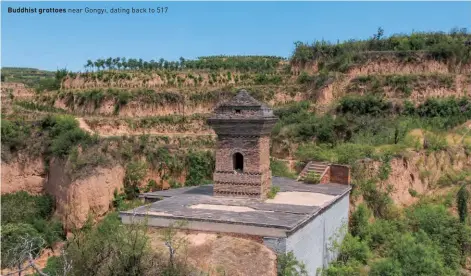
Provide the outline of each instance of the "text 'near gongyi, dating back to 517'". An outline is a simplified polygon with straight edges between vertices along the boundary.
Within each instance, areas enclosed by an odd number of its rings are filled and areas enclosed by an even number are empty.
[[[145,7],[133,8],[135,7],[125,8],[120,7],[118,8],[91,8],[87,7],[83,8],[71,8],[67,9],[63,8],[41,8],[19,7],[8,7],[7,11],[9,13],[26,14],[30,14],[34,13],[39,14],[49,14],[53,13],[55,14],[66,13],[79,14],[83,13],[88,14],[140,14],[153,13],[162,14],[168,12],[168,7]]]

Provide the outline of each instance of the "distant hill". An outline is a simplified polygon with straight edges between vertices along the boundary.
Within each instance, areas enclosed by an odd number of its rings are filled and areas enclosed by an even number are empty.
[[[55,72],[51,71],[41,70],[34,68],[9,67],[8,67],[3,67],[1,70],[2,77],[2,81],[7,82],[12,82],[23,83],[30,87],[35,87],[39,84],[41,80],[49,79],[53,79],[55,76]]]

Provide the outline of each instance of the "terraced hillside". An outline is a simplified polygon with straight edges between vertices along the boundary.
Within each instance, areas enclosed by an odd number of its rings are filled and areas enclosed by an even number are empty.
[[[2,83],[2,194],[26,190],[34,194],[49,193],[56,197],[57,212],[67,230],[84,226],[90,214],[96,217],[102,216],[125,200],[131,200],[140,192],[189,185],[196,185],[210,181],[214,167],[214,133],[205,122],[217,103],[231,97],[240,89],[245,88],[256,98],[273,106],[280,120],[273,130],[271,140],[272,170],[275,175],[296,178],[308,162],[314,160],[351,165],[353,182],[351,235],[342,249],[348,258],[340,260],[326,271],[327,275],[341,275],[345,271],[362,271],[369,269],[377,275],[396,267],[404,267],[401,275],[417,275],[398,254],[403,250],[388,246],[391,239],[399,239],[398,245],[428,252],[423,257],[435,264],[425,275],[454,275],[460,271],[471,271],[470,241],[464,238],[470,231],[468,214],[464,219],[468,224],[457,222],[464,212],[456,199],[458,191],[471,179],[471,139],[470,135],[471,103],[471,47],[468,42],[471,35],[464,31],[455,31],[448,33],[421,33],[383,37],[380,32],[367,40],[332,44],[322,41],[309,45],[298,42],[291,58],[263,56],[224,56],[202,57],[195,60],[159,61],[114,57],[85,62],[86,72],[58,71],[54,77],[46,76],[48,85],[31,87],[26,78],[13,78],[17,83]],[[434,222],[452,230],[446,233],[433,233],[424,217],[431,214],[438,216]],[[425,236],[407,236],[408,231],[423,232]],[[351,253],[349,246],[360,249]]]

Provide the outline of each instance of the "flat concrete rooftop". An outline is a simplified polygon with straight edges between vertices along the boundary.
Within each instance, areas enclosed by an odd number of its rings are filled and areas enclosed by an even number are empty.
[[[273,176],[272,185],[281,188],[275,198],[263,201],[256,199],[225,197],[213,197],[213,185],[193,186],[141,194],[140,197],[150,201],[158,201],[124,212],[120,213],[123,223],[131,223],[144,220],[151,226],[166,227],[177,221],[183,220],[188,222],[187,229],[204,231],[229,232],[262,236],[281,237],[286,237],[327,209],[350,192],[351,186],[333,183],[325,184],[305,184],[291,179]]]

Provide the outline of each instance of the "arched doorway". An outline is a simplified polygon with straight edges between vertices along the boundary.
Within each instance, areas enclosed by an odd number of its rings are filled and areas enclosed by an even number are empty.
[[[244,164],[243,159],[243,155],[241,153],[237,152],[233,154],[233,166],[234,170],[239,172],[243,172],[243,166]]]

